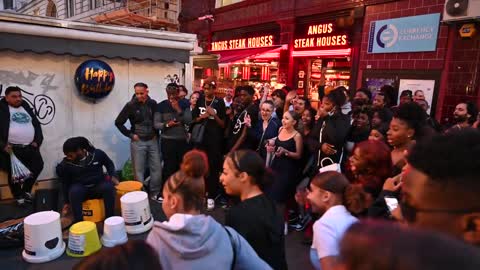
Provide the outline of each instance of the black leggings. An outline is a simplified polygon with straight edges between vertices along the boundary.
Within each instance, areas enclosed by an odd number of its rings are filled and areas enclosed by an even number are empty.
[[[168,178],[180,169],[180,165],[182,161],[184,155],[187,151],[189,146],[185,140],[181,140],[169,139],[161,138],[161,149],[163,161],[163,170],[162,174],[163,178],[162,185],[168,180]]]
[[[207,142],[197,148],[204,151],[205,151],[208,157],[209,167],[209,173],[206,179],[206,190],[208,194],[208,198],[215,199],[219,195],[225,193],[222,186],[220,185],[219,180],[220,173],[222,170],[223,166],[222,141],[217,141],[215,142]]]

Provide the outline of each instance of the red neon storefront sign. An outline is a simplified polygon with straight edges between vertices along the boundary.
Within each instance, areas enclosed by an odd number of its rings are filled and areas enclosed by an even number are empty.
[[[332,23],[326,23],[322,24],[308,25],[307,35],[306,37],[302,37],[295,39],[293,45],[294,49],[320,48],[326,48],[333,47],[344,46],[348,45],[348,35],[341,33],[335,33],[334,24]]]
[[[273,39],[274,39],[273,35],[264,35],[266,36],[261,36],[246,38],[226,40],[220,41],[216,41],[211,43],[211,51],[222,51],[227,50],[246,49],[257,48],[268,47],[273,46]]]

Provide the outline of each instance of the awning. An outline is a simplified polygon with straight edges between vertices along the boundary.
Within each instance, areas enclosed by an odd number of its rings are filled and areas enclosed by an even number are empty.
[[[234,63],[245,59],[256,58],[256,57],[266,53],[270,52],[281,49],[280,48],[280,46],[273,46],[275,47],[270,47],[251,49],[236,50],[226,51],[210,52],[213,54],[218,54],[220,57],[218,62],[219,64]]]
[[[19,52],[30,51],[36,53],[50,53],[58,55],[65,55],[99,57],[145,60],[188,63],[190,55],[189,51],[185,50],[144,46],[136,46],[132,45],[82,40],[37,36],[7,33],[1,33],[0,38],[0,50],[9,50]]]
[[[320,50],[313,50],[297,51],[293,51],[292,54],[293,57],[300,57],[329,56],[348,56],[351,54],[351,50],[352,49],[349,48],[345,49],[340,49]]]
[[[199,55],[193,57],[193,66],[195,67],[210,68],[214,69],[218,69],[218,59],[216,55]]]

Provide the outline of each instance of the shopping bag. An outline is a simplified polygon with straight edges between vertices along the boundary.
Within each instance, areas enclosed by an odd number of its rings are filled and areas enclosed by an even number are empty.
[[[17,158],[13,152],[12,151],[10,155],[11,163],[11,174],[12,182],[15,184],[23,184],[25,180],[33,176],[32,172]]]
[[[134,179],[133,165],[131,159],[128,159],[125,163],[122,169],[121,174],[121,181],[135,180]]]

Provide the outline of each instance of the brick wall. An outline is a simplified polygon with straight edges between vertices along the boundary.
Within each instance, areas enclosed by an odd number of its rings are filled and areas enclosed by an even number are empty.
[[[360,69],[366,69],[368,65],[373,69],[423,69],[421,70],[443,69],[447,45],[448,33],[448,26],[441,25],[439,33],[439,38],[437,42],[437,50],[433,52],[401,53],[375,54],[367,54],[368,44],[368,34],[371,21],[435,13],[441,13],[443,9],[444,0],[403,0],[395,2],[384,4],[369,6],[366,8],[361,49]]]
[[[458,31],[461,25],[452,25],[450,31],[452,31],[450,36],[452,45],[452,53],[451,58],[448,62],[448,67],[447,86],[445,87],[443,109],[441,113],[442,117],[441,120],[445,122],[447,117],[450,121],[451,120],[454,109],[457,103],[464,101],[472,101],[479,105],[480,105],[480,34],[472,39],[463,39],[458,35]],[[476,27],[477,31],[480,31],[480,24],[477,22]]]
[[[399,53],[379,54],[367,54],[369,26],[371,21],[443,12],[444,0],[402,0],[394,2],[369,6],[366,9],[361,47],[360,66],[361,71],[368,69],[393,70],[434,70],[441,71],[442,75],[437,100],[436,118],[443,123],[450,121],[455,105],[461,101],[469,100],[480,104],[480,66],[479,60],[480,54],[480,34],[473,39],[461,39],[458,33],[461,24],[440,24],[436,52]],[[476,23],[477,31],[480,31],[480,24]]]

